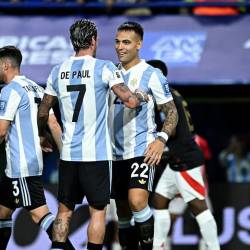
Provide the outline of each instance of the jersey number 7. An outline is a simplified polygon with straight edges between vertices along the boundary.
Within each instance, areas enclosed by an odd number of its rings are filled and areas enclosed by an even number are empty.
[[[80,110],[82,105],[83,100],[86,90],[86,85],[84,84],[78,84],[76,85],[67,85],[67,92],[71,92],[78,91],[79,93],[77,98],[73,115],[72,122],[77,122],[79,115]]]

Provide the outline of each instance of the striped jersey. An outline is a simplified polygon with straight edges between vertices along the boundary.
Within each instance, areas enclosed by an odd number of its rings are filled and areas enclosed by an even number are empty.
[[[116,160],[123,160],[143,156],[146,148],[156,137],[156,127],[154,115],[154,107],[155,103],[160,104],[166,103],[172,100],[172,96],[169,90],[167,79],[163,75],[160,70],[153,67],[148,64],[142,59],[141,62],[126,71],[124,68],[121,68],[121,72],[126,85],[127,85],[132,92],[138,89],[144,91],[151,97],[149,103],[143,103],[135,109],[130,109],[124,106],[120,99],[116,97],[113,93],[111,93],[110,104],[110,112],[109,119],[111,130],[111,134],[113,153],[113,158]]]
[[[6,175],[11,178],[15,178],[31,176],[37,176],[42,174],[43,163],[42,158],[42,153],[40,145],[40,140],[38,135],[37,118],[38,104],[40,103],[43,96],[43,88],[38,85],[24,76],[16,76],[13,80],[2,89],[0,99],[0,119],[11,121],[10,126],[8,130],[6,142],[6,159],[7,157]]]
[[[67,161],[91,161],[112,160],[112,155],[111,142],[108,127],[108,102],[109,90],[113,85],[123,82],[122,76],[112,62],[98,59],[88,56],[71,57],[61,64],[54,67],[48,79],[45,93],[53,96],[57,96],[60,110],[63,127],[62,142],[61,159]]]

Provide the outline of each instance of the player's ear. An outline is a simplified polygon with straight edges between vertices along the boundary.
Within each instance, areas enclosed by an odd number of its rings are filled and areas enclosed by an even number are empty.
[[[7,60],[5,60],[2,64],[2,68],[5,72],[6,71],[11,67],[11,63]]]
[[[98,44],[98,42],[99,38],[97,37],[92,36],[92,40],[91,45],[96,47]]]
[[[140,50],[142,46],[142,40],[138,40],[137,43],[136,47],[138,51],[139,50]]]

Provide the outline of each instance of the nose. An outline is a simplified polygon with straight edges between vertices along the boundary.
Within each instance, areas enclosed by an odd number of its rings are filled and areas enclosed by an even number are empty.
[[[122,43],[117,43],[116,46],[117,49],[120,50],[123,48],[123,47]]]

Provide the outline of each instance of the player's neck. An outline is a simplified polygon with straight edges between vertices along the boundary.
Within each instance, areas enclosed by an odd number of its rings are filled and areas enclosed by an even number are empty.
[[[79,57],[89,55],[90,56],[94,56],[94,52],[92,48],[87,48],[89,49],[83,49],[85,50],[82,49],[77,52],[76,51],[75,57]]]
[[[128,70],[134,66],[141,62],[140,58],[136,57],[136,58],[129,62],[125,63],[121,63],[124,69],[127,70]]]
[[[19,76],[20,75],[20,71],[18,69],[14,69],[10,71],[9,72],[6,76],[6,81],[5,81],[7,84],[11,82],[15,77],[15,76]]]

